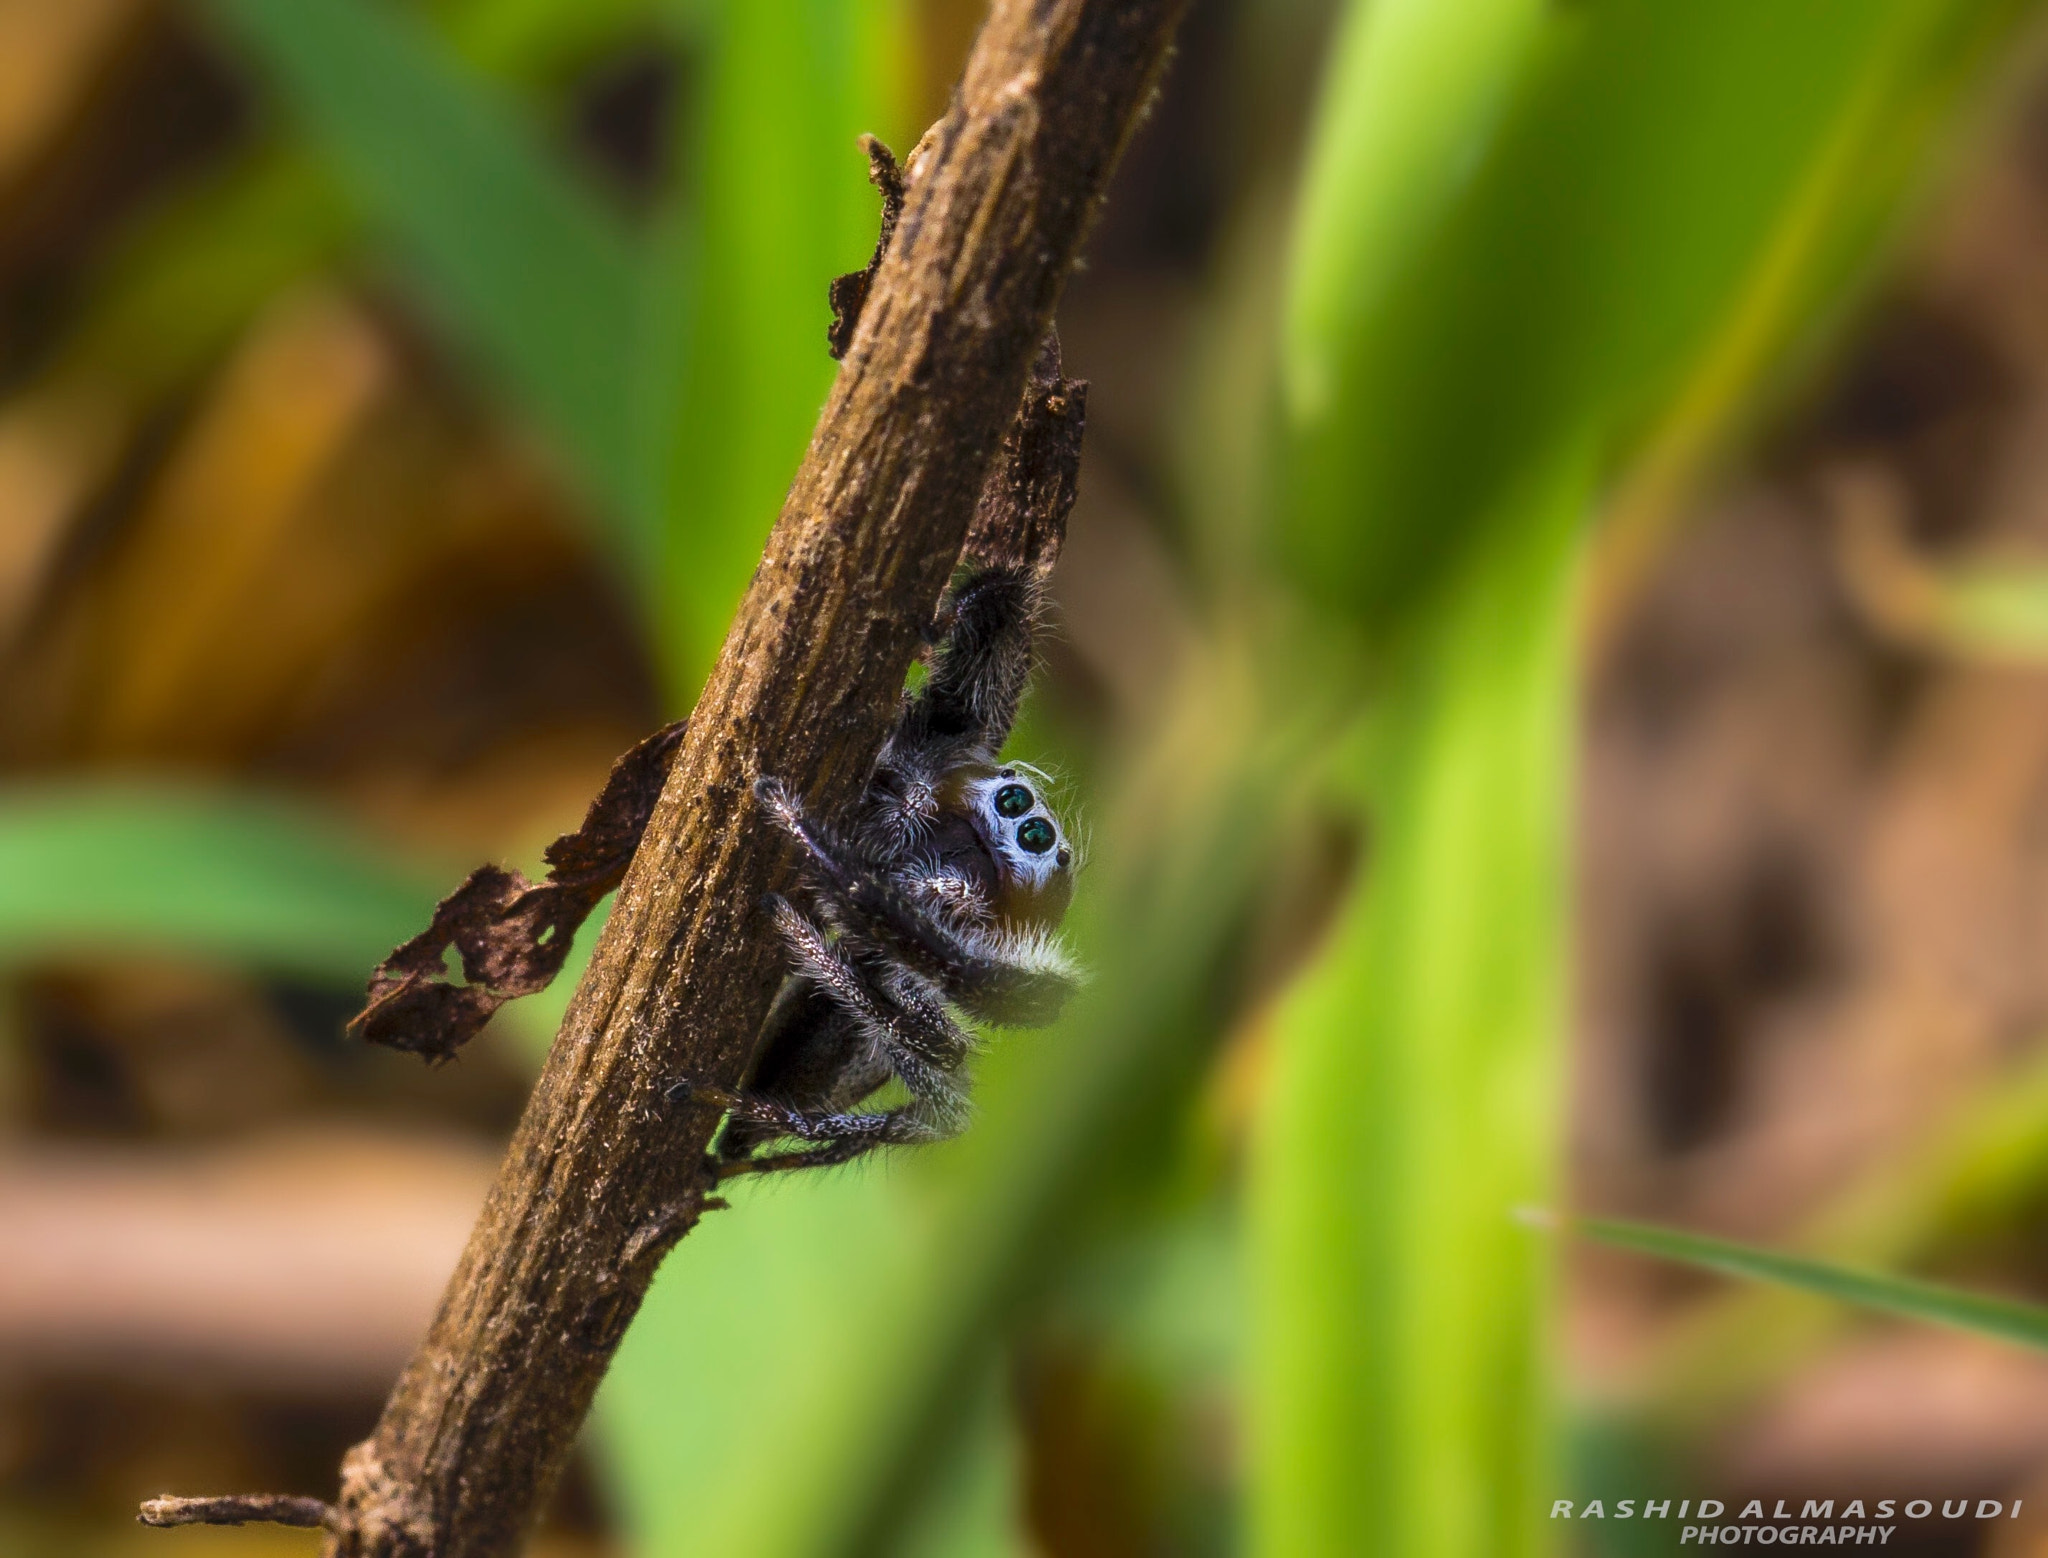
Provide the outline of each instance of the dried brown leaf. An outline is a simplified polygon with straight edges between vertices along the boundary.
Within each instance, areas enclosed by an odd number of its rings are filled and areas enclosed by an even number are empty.
[[[551,871],[537,884],[516,870],[482,865],[437,906],[429,926],[379,964],[370,981],[367,1003],[348,1028],[363,1039],[439,1062],[453,1057],[506,1001],[541,991],[558,975],[579,928],[599,901],[619,884],[644,831],[688,722],[679,720],[655,732],[618,759],[578,830],[558,838],[543,852]],[[445,957],[452,947],[460,959],[462,983],[450,978]]]

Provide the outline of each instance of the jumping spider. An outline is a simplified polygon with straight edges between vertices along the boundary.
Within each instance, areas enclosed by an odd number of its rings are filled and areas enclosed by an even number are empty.
[[[1070,900],[1077,852],[1045,802],[1043,775],[1025,765],[998,762],[1031,669],[1033,633],[1044,611],[1043,585],[1032,567],[998,566],[967,572],[943,602],[923,686],[908,694],[859,805],[843,831],[807,814],[779,780],[764,777],[756,787],[767,814],[802,850],[801,882],[809,914],[777,895],[767,904],[794,964],[769,1016],[761,1057],[746,1093],[686,1085],[680,1091],[729,1111],[717,1158],[720,1177],[848,1162],[879,1146],[939,1140],[963,1130],[969,1111],[964,1070],[976,1042],[955,1013],[1011,1026],[1052,1022],[1080,976],[1055,933]],[[910,1095],[905,1105],[860,1113],[860,1103],[894,1077]],[[761,1154],[756,1150],[786,1137],[807,1144],[797,1151]]]

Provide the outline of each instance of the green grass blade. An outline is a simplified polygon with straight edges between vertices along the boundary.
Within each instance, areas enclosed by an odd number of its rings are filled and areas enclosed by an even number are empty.
[[[2039,1349],[2048,1349],[2048,1309],[1909,1278],[1852,1268],[1659,1226],[1600,1218],[1569,1218],[1561,1226],[1604,1244],[1736,1277],[1788,1287],[1887,1314],[1957,1328]]]
[[[904,1524],[892,1548],[894,1558],[1030,1558],[1040,1549],[1025,1535],[1021,1491],[1022,1444],[1006,1372],[995,1367],[944,1456],[948,1464],[935,1469],[935,1481],[920,1507]]]
[[[1444,170],[1472,163],[1480,154],[1526,61],[1546,8],[1542,0],[1380,0],[1347,8],[1334,41],[1330,76],[1343,87],[1326,92],[1319,107],[1296,215],[1283,359],[1290,416],[1299,423],[1328,413],[1351,341],[1374,317],[1412,254],[1457,188]]]
[[[1871,1169],[1799,1227],[1791,1241],[1830,1265],[1900,1268],[1998,1239],[2026,1226],[2048,1175],[2048,1063],[2035,1062],[1988,1078],[1906,1151]],[[1662,1348],[1654,1370],[1638,1387],[1640,1409],[1678,1437],[1710,1432],[1823,1347],[1853,1317],[1840,1307],[1791,1289],[1753,1286],[1732,1290],[1694,1316]]]
[[[1587,488],[1585,460],[1569,463],[1505,517],[1512,524],[1441,606],[1433,633],[1400,658],[1370,736],[1349,764],[1348,799],[1373,841],[1370,865],[1316,963],[1275,1017],[1275,1070],[1262,1103],[1249,1180],[1253,1318],[1251,1552],[1284,1556],[1367,1552],[1503,1558],[1540,1551],[1549,1428],[1546,1358],[1547,1261],[1509,1238],[1504,1212],[1554,1176],[1567,955],[1566,822],[1574,679],[1571,582]]]
[[[464,345],[537,417],[593,493],[616,516],[634,493],[629,398],[641,298],[641,270],[622,222],[550,151],[516,109],[468,71],[417,21],[384,0],[206,0],[207,8],[254,59],[365,207],[419,271]]]
[[[2020,0],[1821,0],[1791,10],[1772,0],[1678,7],[1637,0],[1544,10],[1536,26],[1494,0],[1464,0],[1388,35],[1407,52],[1332,78],[1330,96],[1348,103],[1406,67],[1467,14],[1496,16],[1512,38],[1488,45],[1466,77],[1483,84],[1514,70],[1507,106],[1487,115],[1488,94],[1471,88],[1462,161],[1443,160],[1435,206],[1416,191],[1411,160],[1317,148],[1312,165],[1349,171],[1308,186],[1309,198],[1347,209],[1406,213],[1383,233],[1340,214],[1302,216],[1285,380],[1296,388],[1282,549],[1304,590],[1385,635],[1422,602],[1480,523],[1565,441],[1593,426],[1606,459],[1618,463],[1655,426],[1681,466],[1718,438],[1817,315],[1831,317],[1920,174],[1961,90],[1980,79],[1987,54],[2032,7]],[[1376,125],[1369,101],[1347,113],[1324,112],[1324,126],[1397,148],[1454,141],[1438,123]],[[1375,277],[1377,286],[1343,310],[1319,301],[1346,272]],[[1325,338],[1304,339],[1303,321],[1321,321]]]
[[[1542,1552],[1549,1416],[1543,1373],[1548,1273],[1500,1235],[1518,1185],[1547,1184],[1556,1147],[1572,666],[1569,610],[1573,530],[1611,471],[1645,448],[1650,490],[1668,493],[1754,400],[1759,386],[1861,267],[1918,175],[1957,96],[2026,6],[1961,0],[1829,0],[1791,12],[1766,0],[1676,8],[1638,0],[1529,14],[1474,0],[1388,15],[1371,50],[1339,49],[1330,92],[1354,98],[1414,67],[1455,83],[1456,113],[1396,93],[1324,110],[1320,133],[1359,141],[1315,150],[1305,199],[1344,208],[1301,215],[1288,317],[1282,558],[1302,592],[1361,630],[1379,650],[1385,697],[1349,799],[1375,841],[1370,876],[1282,1015],[1251,1188],[1254,1309],[1252,1551],[1277,1555],[1378,1551],[1457,1558]],[[1333,277],[1369,281],[1348,298]]]
[[[146,952],[202,956],[341,985],[356,986],[394,945],[418,931],[444,886],[393,864],[379,852],[312,810],[276,798],[195,788],[104,783],[0,790],[0,957],[11,963],[44,956]]]
[[[661,523],[662,635],[676,699],[686,703],[708,671],[805,448],[836,369],[825,350],[829,279],[863,264],[874,245],[881,210],[856,141],[873,132],[908,152],[902,80],[908,48],[903,0],[722,0],[705,6],[694,33],[700,68],[690,113],[681,126],[688,208],[675,213],[661,240],[659,296],[644,343],[655,360],[641,364],[643,456],[657,489],[640,501]]]

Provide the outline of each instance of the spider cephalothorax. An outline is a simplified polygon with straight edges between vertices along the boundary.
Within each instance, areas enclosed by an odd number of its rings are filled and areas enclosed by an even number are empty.
[[[793,974],[776,1000],[748,1092],[690,1089],[731,1112],[719,1149],[723,1174],[745,1173],[847,1161],[880,1145],[934,1140],[958,1132],[967,1116],[964,1066],[975,1044],[959,1015],[1018,1026],[1049,1022],[1074,988],[1078,975],[1055,934],[1071,894],[1077,852],[1046,802],[1044,775],[1027,766],[998,760],[1031,668],[1033,634],[1043,611],[1042,584],[1035,568],[999,567],[970,572],[948,593],[923,686],[908,694],[863,798],[842,829],[810,817],[777,780],[763,778],[758,789],[767,813],[800,847],[807,913],[778,897],[769,909],[793,958]],[[910,1097],[897,1107],[858,1112],[862,1101],[894,1077]],[[756,1149],[780,1137],[806,1144],[785,1154],[756,1155]]]

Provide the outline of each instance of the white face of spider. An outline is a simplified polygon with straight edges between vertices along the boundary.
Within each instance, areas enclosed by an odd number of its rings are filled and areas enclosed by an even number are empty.
[[[1075,850],[1043,798],[1043,777],[1020,767],[1005,767],[966,782],[961,793],[967,811],[1009,888],[1004,897],[1014,900],[1004,906],[1010,916],[1054,924],[1063,916],[1071,891]]]

